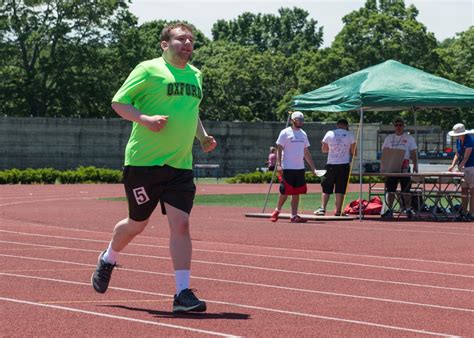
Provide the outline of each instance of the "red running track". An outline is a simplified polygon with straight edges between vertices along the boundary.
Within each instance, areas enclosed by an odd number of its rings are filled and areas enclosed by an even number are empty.
[[[247,209],[196,206],[192,214],[192,233],[194,241],[192,284],[199,296],[208,302],[208,313],[176,316],[170,312],[174,281],[168,250],[168,232],[165,218],[158,213],[153,216],[149,228],[120,254],[120,268],[114,272],[110,289],[105,295],[96,294],[90,285],[90,276],[95,266],[98,253],[107,246],[115,222],[126,216],[126,203],[106,201],[97,198],[123,196],[121,185],[53,185],[49,186],[0,186],[1,325],[3,336],[207,336],[214,335],[257,336],[470,336],[474,330],[474,252],[472,223],[381,222],[377,220],[344,222],[312,222],[305,224],[292,224],[284,221],[273,224],[264,219],[249,219],[242,216]],[[268,187],[257,185],[209,185],[197,187],[199,193],[239,193],[264,192]]]

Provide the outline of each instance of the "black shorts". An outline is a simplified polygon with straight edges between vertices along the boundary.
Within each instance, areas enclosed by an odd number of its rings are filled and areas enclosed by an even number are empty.
[[[411,181],[410,177],[386,177],[385,180],[385,187],[387,192],[396,192],[398,184],[398,182],[400,182],[401,192],[410,192],[411,188]]]
[[[129,218],[136,221],[143,221],[149,218],[160,201],[161,201],[163,214],[165,213],[164,206],[164,202],[172,206],[189,214],[192,208],[196,189],[193,178],[193,170],[178,169],[165,165],[163,166],[125,166],[123,172],[123,178],[129,209]]]
[[[306,194],[307,188],[305,180],[305,169],[283,169],[283,175],[282,180],[280,184],[280,193],[283,195],[293,195]]]
[[[326,174],[322,178],[321,184],[323,193],[330,194],[334,192],[337,194],[345,194],[346,192],[350,169],[350,164],[326,164],[325,169],[327,170]]]

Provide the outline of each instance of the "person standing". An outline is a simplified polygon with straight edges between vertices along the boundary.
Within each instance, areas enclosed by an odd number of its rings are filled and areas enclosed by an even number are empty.
[[[304,116],[300,111],[296,111],[291,114],[291,126],[286,128],[281,131],[276,142],[277,146],[277,158],[276,163],[278,172],[281,176],[280,193],[277,206],[271,215],[270,221],[275,222],[278,220],[281,210],[289,195],[292,195],[291,204],[291,214],[290,223],[303,223],[308,221],[298,215],[299,195],[306,194],[307,190],[305,179],[305,170],[304,159],[309,165],[314,175],[315,173],[315,168],[309,148],[310,144],[307,135],[302,128],[304,121]]]
[[[348,121],[345,119],[340,119],[336,124],[336,129],[327,132],[323,138],[322,143],[322,152],[328,154],[327,163],[325,167],[327,171],[323,177],[321,182],[322,190],[322,203],[320,208],[314,211],[315,215],[325,216],[327,204],[331,195],[335,191],[336,199],[336,205],[335,216],[342,216],[342,205],[348,182],[349,179],[351,156],[355,156],[356,146],[356,142],[354,136],[348,130]]]
[[[170,232],[170,252],[175,272],[176,292],[173,302],[173,312],[206,311],[206,303],[198,299],[189,287],[192,246],[189,228],[189,218],[196,190],[193,179],[192,162],[192,150],[194,137],[198,139],[204,152],[212,151],[217,145],[215,139],[207,134],[199,118],[199,108],[202,98],[202,85],[201,72],[189,63],[193,50],[194,37],[192,27],[182,22],[166,26],[161,34],[162,57],[140,63],[130,74],[112,100],[112,108],[123,118],[133,122],[133,128],[125,152],[125,161],[123,177],[128,204],[128,217],[116,223],[110,244],[99,256],[97,267],[91,278],[93,288],[100,293],[106,292],[120,252],[139,234],[145,229],[156,206],[160,203],[163,213],[167,215]]]
[[[268,170],[268,171],[273,172],[275,168],[276,160],[277,157],[276,152],[276,148],[272,146],[269,150],[268,159],[266,163]]]
[[[401,167],[401,173],[410,173],[410,159],[413,164],[413,172],[418,173],[417,150],[417,146],[415,141],[412,136],[404,132],[404,122],[402,118],[398,117],[393,122],[395,133],[391,134],[386,137],[382,146],[382,150],[386,148],[395,149],[400,149],[404,150],[404,155]],[[388,209],[381,216],[384,218],[393,218],[393,213],[392,208],[398,184],[400,182],[402,201],[402,206],[407,217],[412,217],[413,213],[411,209],[411,181],[410,177],[386,177],[385,184],[385,188],[387,196],[386,200]]]
[[[463,172],[464,176],[461,189],[462,199],[462,204],[460,214],[462,220],[473,221],[474,211],[474,154],[473,150],[474,146],[474,130],[466,130],[464,124],[460,123],[454,125],[452,130],[447,134],[452,137],[456,137],[456,152],[452,163],[448,170],[449,172],[453,171],[456,165],[458,165],[459,170]]]

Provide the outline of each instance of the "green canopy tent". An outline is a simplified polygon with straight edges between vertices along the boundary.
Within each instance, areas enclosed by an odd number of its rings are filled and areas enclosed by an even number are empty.
[[[426,108],[443,108],[474,107],[474,89],[459,84],[454,82],[425,72],[393,60],[389,60],[382,63],[359,71],[339,79],[330,84],[307,93],[295,96],[291,107],[296,110],[330,112],[360,111],[359,150],[360,199],[362,197],[363,120],[364,111],[385,111],[416,110]]]

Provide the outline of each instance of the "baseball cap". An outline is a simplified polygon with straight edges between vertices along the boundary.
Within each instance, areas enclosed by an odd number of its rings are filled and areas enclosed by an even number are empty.
[[[296,111],[291,114],[291,119],[304,119],[304,117],[303,113],[299,111]]]

